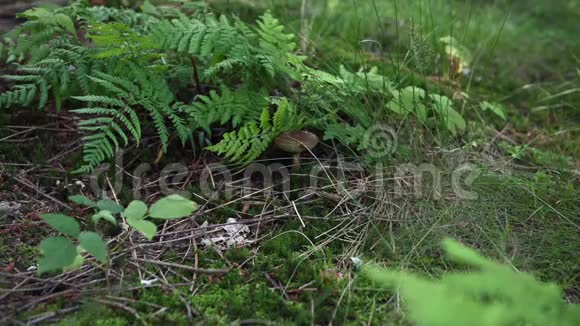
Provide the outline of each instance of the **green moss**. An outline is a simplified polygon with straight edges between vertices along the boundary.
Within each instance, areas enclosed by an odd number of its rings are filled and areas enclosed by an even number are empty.
[[[124,326],[132,324],[126,317],[120,316],[114,311],[102,305],[91,303],[83,304],[82,308],[57,324],[60,326],[93,325],[102,326]]]
[[[243,262],[250,257],[251,253],[249,249],[245,247],[241,247],[243,248],[234,248],[226,252],[226,258],[230,261],[238,264]]]
[[[305,314],[306,310],[300,304],[285,300],[275,289],[271,289],[263,282],[248,284],[242,284],[225,288],[219,285],[210,286],[201,293],[193,297],[191,301],[193,306],[204,314],[207,319],[219,322],[225,319],[234,320],[254,319],[267,321],[292,319],[297,321],[309,319]]]
[[[0,264],[16,263],[22,266],[28,267],[33,264],[36,258],[37,252],[36,247],[22,242],[16,239],[12,239],[8,236],[0,236]],[[22,235],[30,237],[32,239],[36,239],[27,233]]]

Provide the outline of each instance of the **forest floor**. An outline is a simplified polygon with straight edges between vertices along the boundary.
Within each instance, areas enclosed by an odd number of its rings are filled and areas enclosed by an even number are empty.
[[[422,22],[436,32],[449,25],[462,32],[461,43],[475,52],[480,45],[485,53],[469,74],[452,80],[422,76],[403,54],[393,59],[358,47],[360,39],[372,39],[396,49],[395,41],[409,36],[395,34],[395,30],[408,31],[410,22],[422,19],[416,7],[403,5],[393,12],[392,3],[362,4],[345,16],[341,3],[332,11],[319,11],[311,17],[310,48],[322,67],[337,62],[356,67],[361,61],[387,71],[397,69],[437,88],[500,102],[507,109],[507,122],[487,117],[456,144],[419,144],[399,139],[399,147],[390,165],[432,163],[443,176],[440,191],[425,185],[420,197],[414,192],[412,180],[386,176],[389,186],[402,181],[403,195],[390,188],[377,194],[375,180],[365,170],[345,168],[341,163],[358,164],[361,159],[329,142],[302,157],[301,169],[291,176],[291,192],[268,191],[259,183],[243,182],[243,166],[227,165],[234,178],[230,185],[205,174],[208,165],[221,161],[217,156],[174,144],[160,161],[155,143],[128,149],[103,188],[116,200],[126,204],[137,195],[148,203],[159,196],[163,167],[178,161],[187,171],[168,180],[173,190],[192,192],[200,207],[191,218],[162,224],[159,235],[151,242],[137,234],[103,226],[101,231],[113,241],[120,240],[107,267],[94,263],[57,275],[41,278],[34,273],[38,242],[53,231],[37,216],[42,213],[71,210],[81,218],[91,212],[67,201],[67,196],[88,190],[93,179],[68,173],[78,164],[82,144],[74,115],[65,112],[16,110],[0,114],[0,324],[37,324],[53,322],[68,325],[186,324],[191,323],[222,324],[409,324],[398,294],[378,289],[357,272],[361,264],[374,261],[388,268],[414,271],[434,278],[457,268],[441,255],[440,240],[448,236],[478,249],[482,254],[564,288],[566,302],[580,303],[580,107],[580,45],[577,36],[580,7],[573,1],[531,1],[520,4],[492,3],[454,1],[431,9],[441,29]],[[220,1],[209,1],[219,10],[252,17],[267,7],[295,31],[300,31],[300,11],[265,1],[237,7]],[[468,188],[475,198],[459,199],[452,178],[458,166],[466,162],[478,166],[479,176]],[[309,192],[309,171],[318,166],[328,166],[320,175],[321,188]],[[271,150],[257,162],[291,164],[291,160]],[[140,163],[151,164],[137,189],[133,172]],[[205,178],[216,190],[208,196],[199,181]]]

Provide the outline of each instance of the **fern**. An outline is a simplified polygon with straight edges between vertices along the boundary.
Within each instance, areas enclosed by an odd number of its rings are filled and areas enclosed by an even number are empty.
[[[306,121],[306,116],[299,111],[297,106],[284,97],[285,98],[274,98],[270,101],[278,107],[273,117],[272,131],[277,135],[284,132],[301,129],[305,125]],[[261,117],[262,122],[263,121],[263,117]]]
[[[6,62],[16,65],[16,74],[2,77],[17,83],[12,89],[0,95],[0,107],[23,106],[30,106],[36,100],[41,110],[51,97],[58,111],[70,96],[86,95],[90,93],[90,87],[87,76],[94,70],[100,70],[103,66],[91,58],[92,49],[82,44],[77,35],[84,26],[80,24],[76,26],[84,5],[79,1],[70,6],[56,9],[52,11],[42,8],[31,9],[18,16],[28,20],[7,34],[4,39],[7,56]]]
[[[202,95],[198,97],[198,101],[192,103],[192,105],[184,107],[186,111],[190,114],[192,129],[196,129],[201,128],[209,132],[211,126],[216,123],[224,125],[230,122],[234,128],[251,121],[256,121],[259,117],[260,112],[268,106],[268,102],[264,93],[255,92],[244,89],[233,91],[224,87],[220,94],[212,90],[208,96]]]
[[[250,46],[248,38],[233,24],[224,16],[217,18],[211,16],[202,21],[196,18],[188,18],[183,16],[178,19],[174,19],[170,21],[165,20],[161,22],[153,28],[151,35],[152,40],[163,50],[172,50],[181,53],[192,55],[197,55],[203,57],[212,57],[229,56],[230,53],[241,53],[240,49],[248,50]]]
[[[98,52],[94,54],[95,58],[103,59],[117,57],[130,57],[140,60],[144,60],[156,56],[150,53],[154,47],[148,38],[141,37],[138,33],[133,30],[127,25],[122,23],[115,22],[105,24],[99,23],[95,23],[91,29],[88,36],[98,48]]]
[[[262,65],[269,73],[273,77],[279,71],[283,72],[289,75],[293,78],[299,80],[299,73],[292,65],[300,64],[304,58],[294,55],[296,49],[296,45],[294,41],[295,37],[293,34],[288,34],[284,33],[284,26],[267,11],[258,22],[258,29],[260,53],[256,54],[258,59]]]
[[[191,130],[201,129],[209,133],[218,124],[235,130],[225,134],[224,140],[208,149],[221,153],[231,161],[247,162],[259,156],[280,132],[299,129],[304,125],[304,117],[287,97],[299,95],[304,107],[334,111],[346,101],[357,101],[371,94],[386,95],[392,87],[385,77],[378,74],[376,70],[349,72],[344,67],[335,75],[305,66],[303,57],[296,54],[295,36],[286,32],[284,26],[268,12],[261,16],[254,28],[238,19],[212,15],[187,15],[175,11],[163,11],[149,6],[142,14],[131,10],[87,6],[78,0],[70,6],[52,11],[32,11],[25,14],[29,21],[13,33],[7,44],[8,53],[12,53],[12,62],[23,61],[16,74],[7,77],[16,83],[13,89],[0,95],[0,106],[29,105],[36,102],[42,108],[51,98],[59,109],[68,98],[87,103],[86,107],[72,111],[86,117],[79,126],[89,134],[84,138],[84,164],[78,171],[89,171],[105,160],[112,158],[117,150],[132,143],[140,143],[142,129],[153,126],[165,151],[174,132],[183,143],[191,137]],[[26,50],[26,37],[43,30],[50,33],[35,42],[34,51]],[[374,120],[371,114],[363,116],[343,108],[356,121],[364,121],[363,127],[368,127]],[[181,91],[191,80],[194,74],[197,92],[189,96]],[[352,137],[361,127],[351,127],[351,136],[338,138],[347,143],[361,143]],[[300,90],[288,89],[288,81],[301,83]],[[199,88],[198,69],[205,84]],[[275,114],[269,116],[272,105],[276,107]]]
[[[71,13],[67,12],[67,8],[60,8],[52,11],[42,8],[36,8],[25,11],[17,16],[28,20],[4,36],[4,41],[9,45],[7,51],[9,55],[7,61],[10,62],[22,62],[29,55],[50,41],[56,38],[66,40],[66,43],[75,43],[77,39],[77,33]]]
[[[201,57],[220,66],[220,67],[208,67],[211,75],[226,68],[230,69],[237,64],[250,64],[253,51],[251,41],[237,26],[241,25],[241,22],[232,23],[224,16],[217,18],[209,16],[202,21],[196,18],[183,17],[169,21],[165,20],[154,26],[150,35],[150,43],[155,44],[162,50],[169,50],[184,54]],[[220,64],[223,60],[227,60],[227,64]]]
[[[337,72],[326,72],[307,66],[304,57],[297,55],[296,36],[286,32],[284,26],[268,12],[259,17],[255,26],[243,22],[239,19],[210,14],[204,9],[189,15],[177,8],[165,9],[146,3],[139,12],[133,10],[88,6],[86,1],[78,0],[68,6],[54,10],[34,9],[20,15],[28,20],[5,37],[1,50],[8,63],[14,65],[16,73],[4,77],[15,83],[13,87],[0,95],[0,108],[35,105],[42,109],[50,101],[60,110],[70,98],[86,103],[86,107],[72,111],[84,117],[79,126],[89,134],[84,139],[84,164],[78,171],[90,171],[100,163],[113,157],[115,152],[121,148],[140,141],[142,131],[152,125],[165,151],[173,133],[184,143],[191,135],[191,131],[200,129],[210,134],[216,124],[229,129],[223,140],[208,149],[222,154],[229,160],[247,163],[261,154],[280,132],[301,129],[305,123],[304,114],[290,99],[299,99],[303,109],[322,114],[319,119],[308,121],[310,126],[329,125],[325,138],[337,140],[358,150],[365,150],[363,133],[378,121],[412,113],[427,127],[430,118],[435,117],[452,133],[460,133],[465,127],[465,121],[452,107],[452,101],[443,96],[425,94],[419,87],[409,87],[396,90],[392,83],[375,68],[350,71],[341,65]],[[187,91],[193,80],[195,92]]]
[[[47,94],[46,85],[42,83],[37,84],[35,83],[29,83],[31,84],[19,85],[12,88],[12,90],[0,94],[0,107],[7,107],[12,106],[17,104],[24,105],[28,105],[32,102],[38,91],[38,88],[41,87],[43,94]],[[43,95],[43,99],[45,98]]]
[[[16,75],[4,75],[3,78],[19,83],[11,90],[0,95],[0,107],[9,107],[17,105],[26,106],[31,105],[35,98],[38,98],[38,108],[42,109],[47,103],[50,91],[55,101],[57,111],[61,109],[63,101],[73,95],[88,94],[90,90],[87,74],[97,66],[90,62],[88,49],[75,45],[65,44],[61,47],[56,47],[42,58],[35,58],[25,65],[18,66]]]
[[[126,8],[119,8],[100,6],[94,6],[85,8],[84,15],[86,18],[100,23],[115,22],[124,24],[139,32],[144,32],[149,31],[152,25],[156,23],[160,20],[154,16],[143,13],[137,12],[135,10]]]
[[[238,162],[246,164],[258,158],[271,144],[276,137],[282,133],[288,131],[301,129],[304,125],[305,121],[305,117],[298,112],[296,107],[289,102],[286,97],[281,99],[272,99],[273,103],[277,104],[277,110],[272,118],[269,109],[265,108],[261,113],[259,122],[253,121],[246,124],[237,130],[224,134],[223,139],[217,144],[205,148],[223,156],[231,162]]]
[[[205,15],[188,16],[175,10],[165,11],[146,5],[142,14],[131,10],[87,6],[85,1],[76,1],[70,6],[54,10],[34,9],[21,14],[28,21],[9,35],[3,48],[12,63],[23,62],[13,75],[5,76],[16,84],[12,89],[0,95],[0,107],[37,104],[42,109],[51,98],[59,109],[68,98],[85,103],[85,107],[71,111],[85,117],[78,125],[89,134],[84,137],[83,164],[78,171],[87,173],[104,161],[113,157],[116,151],[132,143],[139,143],[144,128],[149,125],[155,129],[165,151],[173,132],[184,142],[191,137],[191,130],[202,129],[209,133],[215,124],[231,126],[237,130],[226,137],[220,146],[233,139],[252,148],[252,153],[234,154],[230,148],[225,154],[227,158],[234,160],[247,160],[260,154],[277,134],[289,128],[298,128],[304,121],[287,99],[278,100],[267,97],[274,88],[273,81],[283,80],[280,76],[298,80],[302,77],[297,72],[303,60],[294,54],[296,47],[293,34],[284,33],[284,27],[269,12],[262,16],[255,28],[237,19],[230,19],[225,16]],[[191,78],[191,57],[195,57],[202,78],[207,82],[220,82],[220,87],[194,97],[178,99],[174,90],[169,87],[169,83],[182,85]],[[273,117],[266,118],[272,104],[278,107]]]
[[[238,161],[244,163],[251,162],[261,155],[273,141],[273,136],[265,126],[258,127],[257,122],[250,122],[239,129],[239,130],[226,133],[222,141],[215,145],[206,148],[209,150],[216,152],[221,155],[222,155],[231,161]]]
[[[83,159],[85,163],[77,172],[89,172],[106,159],[112,158],[118,149],[129,144],[129,136],[133,137],[135,143],[139,143],[141,137],[142,123],[139,116],[141,112],[147,113],[161,141],[164,152],[167,148],[170,133],[168,127],[169,122],[177,132],[183,143],[189,137],[190,131],[186,124],[185,119],[180,116],[182,105],[175,101],[165,80],[154,74],[135,71],[133,75],[126,79],[102,73],[96,73],[94,77],[90,77],[91,81],[101,86],[109,95],[103,96],[93,95],[74,98],[79,101],[91,103],[97,106],[92,106],[72,111],[81,114],[85,114],[95,116],[80,123],[80,129],[94,133],[83,138],[84,142]],[[132,78],[135,82],[128,78]]]
[[[271,14],[267,13],[258,20],[258,27],[255,32],[239,20],[230,21],[225,15],[218,18],[210,16],[203,19],[182,17],[170,21],[164,20],[152,29],[150,44],[157,44],[160,50],[169,50],[192,56],[197,56],[210,63],[206,68],[204,74],[205,80],[215,80],[219,74],[231,72],[238,68],[255,73],[261,69],[265,71],[272,77],[280,73],[289,75],[295,79],[299,77],[298,72],[289,63],[301,63],[301,58],[292,54],[296,47],[293,41],[294,37],[292,34],[284,34],[284,28]]]

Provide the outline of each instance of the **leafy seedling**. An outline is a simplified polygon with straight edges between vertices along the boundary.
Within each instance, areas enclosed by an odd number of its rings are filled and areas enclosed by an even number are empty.
[[[81,232],[80,225],[74,218],[63,214],[42,214],[39,216],[53,228],[68,237],[78,240],[79,244],[75,245],[71,239],[63,236],[49,237],[41,241],[39,248],[42,255],[38,261],[38,274],[42,274],[47,272],[60,271],[77,268],[81,266],[84,261],[82,254],[85,251],[92,255],[99,261],[104,264],[107,260],[107,252],[106,245],[101,236],[94,232]]]
[[[90,231],[81,231],[80,225],[75,218],[62,214],[41,214],[40,217],[56,230],[64,235],[44,239],[39,246],[41,256],[38,260],[38,273],[42,274],[47,272],[62,271],[78,268],[85,262],[83,256],[85,252],[95,257],[97,261],[105,264],[108,260],[108,252],[106,243],[98,233]],[[134,200],[125,208],[111,200],[105,199],[96,202],[82,195],[76,195],[68,197],[71,201],[77,204],[95,209],[95,214],[90,218],[95,225],[102,219],[117,226],[116,214],[121,214],[125,219],[126,223],[141,233],[149,240],[153,239],[157,231],[157,226],[153,222],[146,220],[149,218],[166,220],[183,218],[191,215],[199,207],[196,203],[179,195],[175,194],[160,199],[149,208],[143,201]],[[78,241],[78,246],[74,244],[73,240]]]
[[[128,224],[143,234],[147,239],[151,240],[157,232],[157,228],[155,224],[147,220],[148,218],[168,220],[173,219],[177,219],[189,216],[196,210],[198,209],[198,205],[194,202],[176,194],[161,198],[148,209],[146,204],[144,202],[137,200],[132,201],[123,212],[123,216]]]

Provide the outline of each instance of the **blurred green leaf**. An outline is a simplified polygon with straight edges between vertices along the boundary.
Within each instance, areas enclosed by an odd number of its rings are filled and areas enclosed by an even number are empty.
[[[498,103],[492,103],[485,101],[480,103],[480,108],[484,111],[490,111],[496,115],[500,118],[505,121],[507,117],[505,108],[500,104]]]
[[[108,255],[106,245],[100,235],[94,232],[84,231],[79,236],[79,242],[83,249],[84,249],[98,260],[103,263],[107,261]]]
[[[191,215],[198,207],[196,203],[179,195],[175,194],[166,197],[159,200],[150,207],[149,213],[151,217],[161,219],[174,219],[186,217]]]
[[[115,202],[115,201],[108,199],[104,199],[106,200],[99,200],[97,203],[97,207],[101,210],[106,210],[110,212],[112,215],[117,214],[123,211],[123,207]]]
[[[152,240],[155,235],[157,231],[157,228],[155,224],[149,221],[137,218],[129,218],[125,221],[131,226],[143,234],[148,240]]]
[[[76,246],[68,239],[58,236],[60,237],[50,237],[42,240],[39,246],[42,256],[38,261],[38,274],[42,274],[46,272],[56,271],[60,271],[67,266],[72,265],[77,255]]]
[[[62,214],[41,214],[40,217],[45,221],[53,228],[58,231],[66,235],[73,237],[77,237],[80,232],[80,226],[78,222],[72,217]]]
[[[141,201],[135,200],[131,202],[130,202],[126,209],[124,210],[123,215],[126,219],[136,220],[143,219],[147,213],[148,209],[147,205],[143,202]]]
[[[83,195],[79,194],[71,196],[68,197],[68,199],[74,203],[79,205],[91,207],[97,207],[97,204],[93,201],[87,197]]]

